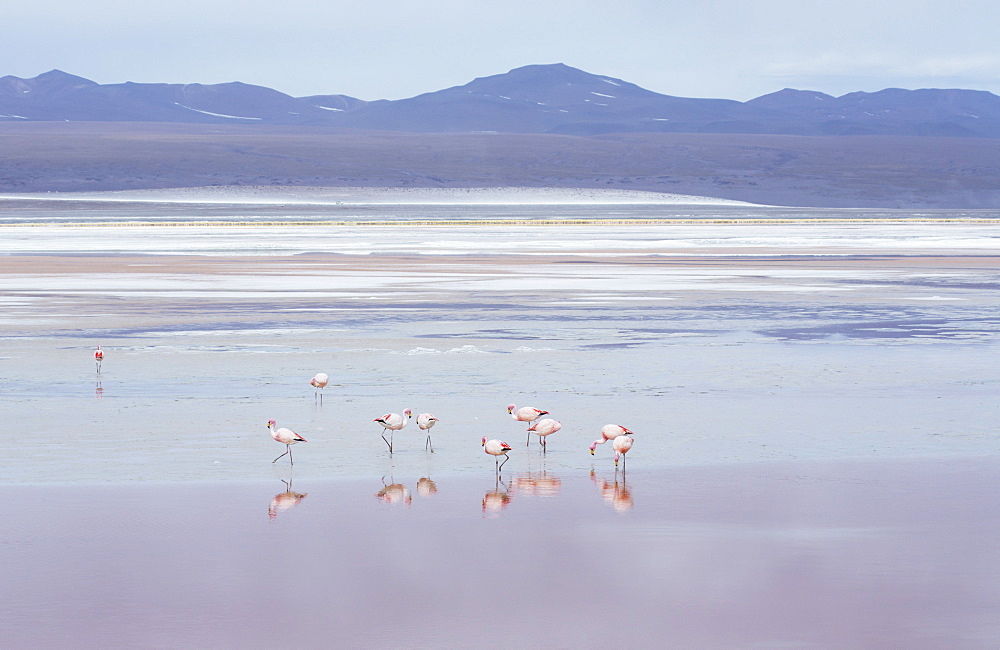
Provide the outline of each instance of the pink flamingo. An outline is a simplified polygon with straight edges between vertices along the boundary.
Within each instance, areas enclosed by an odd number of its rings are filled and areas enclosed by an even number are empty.
[[[96,364],[97,369],[97,373],[100,374],[102,361],[103,361],[104,353],[101,348],[101,346],[97,346],[95,353],[94,351],[94,356]]]
[[[394,413],[388,413],[372,421],[382,424],[384,427],[382,438],[386,443],[391,454],[393,452],[392,435],[391,432],[389,441],[384,438],[384,432],[391,431],[400,430],[405,427],[409,419],[413,417],[410,409],[405,409],[402,415]]]
[[[548,411],[541,410],[533,407],[522,407],[519,409],[513,404],[508,404],[507,411],[515,421],[532,422],[544,415],[548,415]],[[530,444],[530,432],[527,439],[526,445]]]
[[[550,418],[546,418],[536,422],[529,427],[527,431],[536,433],[539,437],[539,441],[543,448],[543,453],[546,449],[547,445],[545,437],[560,430],[562,426],[560,422]]]
[[[274,459],[273,463],[285,455],[289,455],[290,464],[294,464],[290,448],[291,445],[301,442],[306,442],[306,440],[291,430],[286,428],[276,428],[276,420],[270,419],[267,425],[274,440],[280,443],[286,444],[286,452]]]
[[[613,424],[607,424],[601,429],[602,439],[595,441],[590,445],[590,453],[594,456],[596,445],[605,443],[609,440],[613,440],[623,435],[630,435],[634,433],[625,427]]]
[[[433,453],[433,448],[429,431],[435,424],[439,421],[437,417],[429,413],[422,413],[417,416],[417,424],[420,429],[427,432],[427,437],[425,443],[425,450],[427,450],[429,445],[431,453]]]
[[[625,471],[624,455],[630,450],[633,444],[633,439],[627,435],[623,435],[613,439],[612,445],[615,452],[615,457],[614,459],[616,470],[618,466],[620,456],[622,459],[622,471]]]
[[[318,373],[310,380],[310,384],[319,391],[320,402],[322,400],[323,390],[329,381],[329,376],[325,373]]]
[[[484,448],[484,453],[496,456],[495,460],[496,468],[497,473],[501,472],[502,467],[509,459],[508,453],[512,448],[506,443],[502,441],[494,439],[489,440],[484,436],[481,443]],[[500,464],[498,458],[501,454],[505,456],[505,461]]]

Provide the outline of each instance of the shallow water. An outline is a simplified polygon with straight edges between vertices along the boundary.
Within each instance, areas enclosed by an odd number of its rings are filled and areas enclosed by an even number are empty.
[[[994,647],[1000,642],[996,498],[1000,321],[1000,231],[993,223],[831,223],[825,210],[822,224],[636,226],[7,226],[0,266],[1,494],[9,507],[0,542],[0,572],[7,595],[0,610],[0,639],[5,647],[120,645],[183,647],[476,646],[899,647]],[[431,453],[413,422],[395,435],[391,456],[373,419],[405,408],[437,414]],[[564,425],[543,451],[505,411],[508,402],[544,408]],[[626,483],[615,470],[608,445],[586,450],[606,422],[635,430]],[[290,465],[265,428],[269,417],[305,436]],[[500,483],[480,437],[504,438],[513,448]],[[307,383],[320,370],[332,377],[321,395]],[[119,216],[151,220],[163,206]],[[107,352],[99,374],[91,353],[98,344]]]
[[[282,472],[256,482],[120,487],[7,487],[0,490],[7,504],[0,567],[6,594],[0,619],[5,647],[155,646],[160,647],[609,647],[835,647],[986,648],[1000,639],[996,610],[1000,564],[995,542],[1000,530],[1000,513],[995,504],[995,461],[768,464],[617,473],[603,462],[592,469],[554,471],[546,465],[492,476],[438,478],[417,472],[349,481],[308,480]]]

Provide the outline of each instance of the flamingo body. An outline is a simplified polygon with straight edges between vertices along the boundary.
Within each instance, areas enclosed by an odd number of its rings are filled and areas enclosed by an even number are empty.
[[[614,462],[617,469],[620,456],[623,460],[625,454],[630,450],[633,444],[633,439],[627,435],[622,435],[615,438],[612,443],[615,454]]]
[[[506,455],[512,448],[505,442],[494,439],[489,440],[484,436],[482,439],[482,445],[486,454],[493,455],[494,457],[505,456],[505,460],[503,463],[499,463],[499,459],[495,458],[497,471],[499,472],[503,465],[510,457]]]
[[[549,412],[533,407],[524,407],[518,408],[513,404],[509,404],[507,408],[508,412],[515,421],[532,422],[545,415]],[[526,445],[530,443],[530,433],[528,434]]]
[[[329,376],[325,373],[317,373],[310,381],[310,383],[314,388],[321,389],[325,388],[329,381]]]
[[[620,425],[612,424],[607,424],[601,429],[602,438],[593,442],[590,447],[590,451],[593,456],[595,452],[596,445],[605,443],[610,440],[614,440],[623,435],[630,435],[634,433],[627,428]]]
[[[285,455],[289,455],[290,463],[294,464],[290,448],[291,445],[307,441],[305,439],[289,429],[285,428],[278,428],[274,419],[268,420],[268,427],[271,432],[272,438],[279,443],[286,444],[286,452],[274,459],[273,463]]]
[[[412,415],[411,409],[405,409],[402,415],[394,413],[389,413],[373,420],[373,421],[383,425],[384,428],[382,436],[388,447],[391,455],[393,450],[392,439],[392,434],[390,434],[390,439],[386,440],[383,434],[387,431],[393,431],[400,430],[405,427]]]
[[[561,429],[561,424],[560,422],[550,418],[544,418],[531,425],[528,429],[529,432],[533,432],[539,435],[539,439],[543,447],[547,445],[545,437],[554,433]]]
[[[432,453],[433,453],[433,449],[429,430],[439,421],[437,417],[429,413],[420,413],[417,417],[416,421],[419,428],[424,431],[428,431],[425,443],[425,451],[429,446]]]

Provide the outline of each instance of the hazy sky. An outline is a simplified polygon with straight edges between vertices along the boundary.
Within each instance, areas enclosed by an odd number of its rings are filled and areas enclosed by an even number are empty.
[[[1000,93],[1000,3],[996,0],[638,0],[507,0],[491,2],[472,0],[142,0],[12,0],[0,6],[0,75],[31,77],[55,68],[103,83],[138,82],[207,83],[238,81],[266,86],[295,96],[340,93],[366,99],[397,99],[452,86],[528,64],[561,62],[594,73],[621,78],[662,94],[744,100],[787,87],[834,93],[887,88],[963,87]]]

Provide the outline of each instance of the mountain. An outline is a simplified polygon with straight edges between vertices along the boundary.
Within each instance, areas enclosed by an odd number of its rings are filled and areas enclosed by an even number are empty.
[[[296,98],[271,89],[237,82],[210,85],[131,83],[104,85],[54,69],[29,80],[10,76],[0,78],[0,121],[67,121],[212,123],[321,126],[421,133],[465,133],[476,132],[594,136],[617,133],[719,133],[738,134],[939,136],[1000,138],[1000,97],[989,92],[954,89],[887,89],[873,93],[857,92],[836,97],[813,91],[786,89],[745,102],[722,99],[684,98],[656,93],[617,78],[593,74],[562,64],[524,66],[501,74],[476,79],[466,84],[399,100],[365,101],[337,93]]]
[[[0,119],[22,121],[178,122],[187,123],[247,123],[292,124],[325,123],[327,116],[325,111],[300,100],[268,88],[236,82],[210,85],[132,83],[103,85],[56,70],[27,80],[9,76],[0,78]]]

